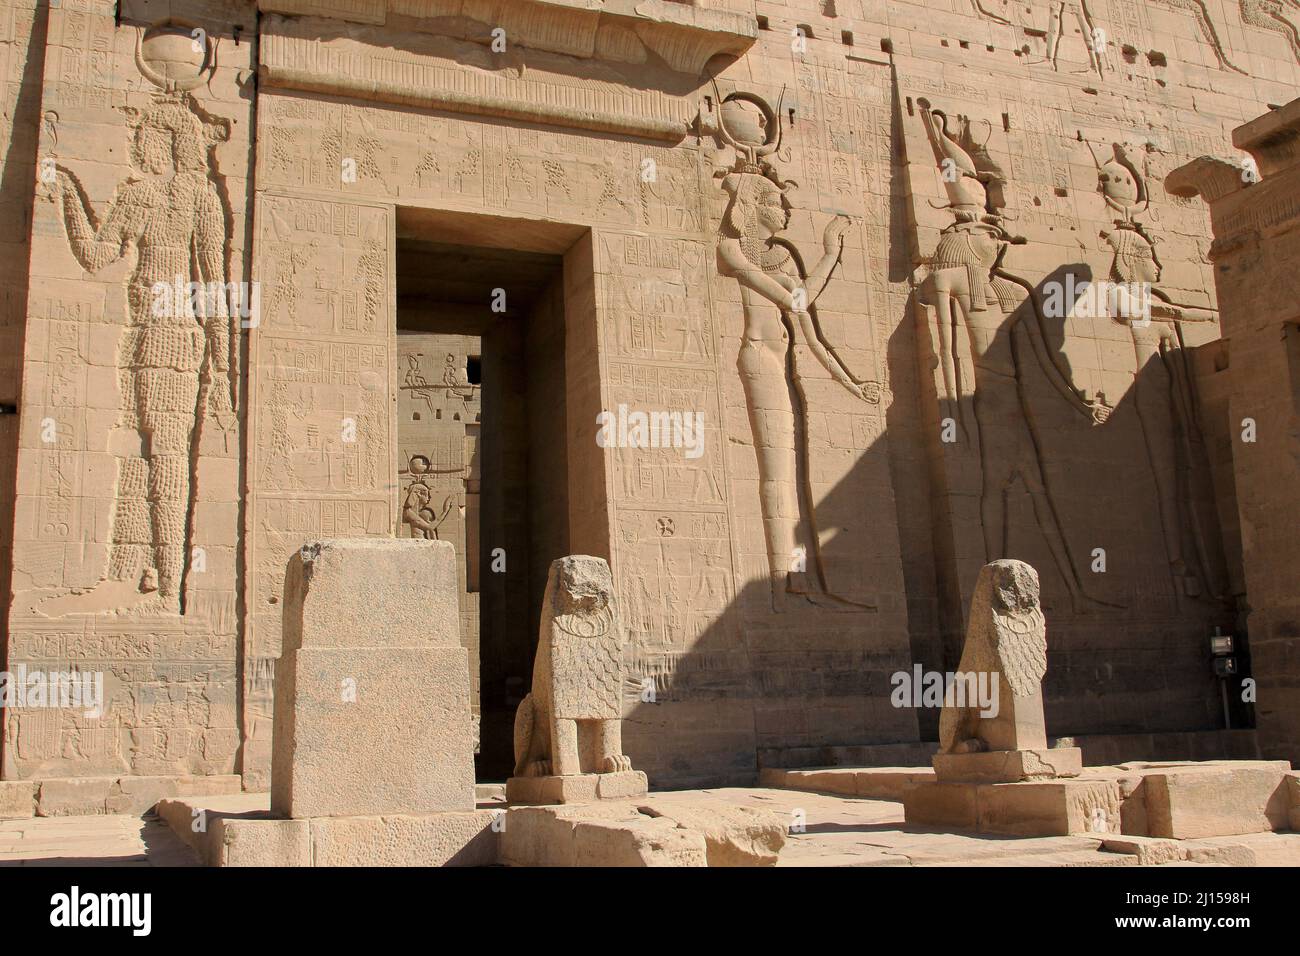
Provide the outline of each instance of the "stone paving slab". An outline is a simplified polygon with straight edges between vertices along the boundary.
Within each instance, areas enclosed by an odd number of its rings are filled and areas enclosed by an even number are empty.
[[[956,834],[904,825],[902,803],[799,791],[741,787],[703,790],[657,792],[651,795],[657,807],[666,811],[675,805],[700,809],[742,807],[766,810],[793,826],[776,865],[784,867],[942,866],[1055,867],[1141,865],[1137,852],[1111,852],[1103,848],[1104,836],[1020,838],[975,834]],[[198,856],[158,818],[107,815],[0,820],[0,866],[74,865],[199,866]],[[1188,857],[1163,863],[1168,866],[1300,866],[1300,833],[1257,833],[1178,842]],[[268,814],[269,801],[265,793],[207,797],[201,801],[210,812],[257,818]]]
[[[0,867],[55,866],[198,866],[199,861],[192,851],[156,816],[100,815],[33,818],[0,821]]]

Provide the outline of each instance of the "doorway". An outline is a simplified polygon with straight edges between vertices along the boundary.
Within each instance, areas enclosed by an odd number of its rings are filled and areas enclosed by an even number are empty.
[[[512,231],[491,229],[460,237],[413,211],[399,222],[396,262],[397,303],[398,535],[447,539],[456,546],[459,568],[461,638],[470,658],[472,704],[476,730],[476,779],[481,782],[503,782],[513,769],[513,713],[528,688],[549,562],[570,552],[569,517],[570,490],[567,421],[570,413],[566,371],[565,247],[574,237],[557,236],[551,249],[519,249],[473,244],[473,240],[510,238]]]

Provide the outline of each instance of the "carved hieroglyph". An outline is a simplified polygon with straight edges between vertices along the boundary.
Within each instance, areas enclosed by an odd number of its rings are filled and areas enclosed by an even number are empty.
[[[190,558],[186,548],[192,537],[195,454],[199,430],[206,426],[232,427],[234,411],[231,352],[234,339],[226,270],[228,214],[216,184],[209,149],[229,136],[228,122],[207,117],[188,93],[173,90],[161,93],[144,110],[126,110],[131,128],[130,156],[135,176],[120,184],[108,208],[98,217],[88,207],[83,189],[73,172],[59,168],[54,188],[73,252],[87,272],[97,273],[135,249],[135,266],[126,283],[128,321],[119,344],[121,416],[111,441],[119,467],[107,579],[128,584],[139,594],[156,594],[160,609],[179,612]],[[60,610],[98,610],[130,602],[129,592],[84,595],[74,604],[61,601]]]
[[[38,161],[36,175],[22,178],[32,217],[21,229],[32,249],[5,261],[4,270],[21,269],[30,291],[23,356],[22,413],[27,416],[18,462],[20,501],[13,539],[13,580],[3,577],[8,610],[4,668],[11,672],[72,671],[103,677],[103,708],[98,714],[62,707],[6,708],[3,751],[5,779],[81,776],[229,774],[239,742],[235,666],[239,620],[235,598],[240,432],[235,399],[238,311],[246,303],[233,218],[241,214],[239,156],[246,154],[248,103],[231,102],[206,85],[247,65],[248,44],[225,57],[219,71],[211,34],[199,43],[182,24],[115,23],[111,4],[48,4],[15,20],[13,5],[0,14],[0,40],[8,48],[14,28],[48,40],[50,56],[22,65],[22,100],[39,103],[39,125],[23,132]],[[14,172],[6,145],[6,182]]]
[[[622,751],[622,634],[609,567],[603,559],[587,556],[568,556],[552,563],[544,599],[538,647],[533,669],[532,690],[519,705],[515,720],[515,776],[569,776],[584,773],[612,773],[632,770],[630,760]]]
[[[246,780],[263,781],[269,766],[274,660],[278,657],[284,561],[310,537],[393,536],[399,507],[393,405],[397,379],[394,303],[394,214],[391,206],[259,191],[255,208],[254,274],[274,302],[276,288],[287,283],[294,291],[263,311],[260,324],[250,332],[249,409],[251,495],[248,507],[248,610],[244,656],[244,747],[242,768]]]
[[[788,186],[766,158],[780,149],[781,127],[778,115],[764,99],[749,93],[731,93],[723,102],[716,131],[738,154],[734,168],[723,176],[722,187],[729,197],[717,249],[718,271],[740,283],[746,327],[738,363],[746,398],[758,463],[761,506],[770,567],[774,610],[783,610],[791,594],[830,610],[872,610],[873,606],[839,597],[827,590],[808,475],[807,398],[795,358],[795,341],[801,340],[838,383],[865,402],[880,402],[881,383],[856,379],[828,344],[817,321],[816,302],[831,279],[841,255],[848,219],[839,215],[825,227],[822,256],[810,272],[796,247],[782,235],[789,223],[790,207],[784,192]]]
[[[187,0],[183,11],[220,46],[220,61],[193,90],[192,28],[148,29],[142,45],[156,88],[132,56],[138,34],[160,3],[14,0],[0,9],[0,65],[9,98],[0,115],[0,330],[0,442],[0,552],[0,587],[12,590],[3,664],[104,670],[111,710],[98,725],[66,712],[6,712],[6,775],[243,773],[249,789],[265,787],[285,561],[305,540],[330,536],[456,535],[459,502],[412,471],[398,439],[404,365],[394,339],[396,238],[565,248],[565,348],[553,361],[568,425],[550,460],[567,459],[565,507],[531,494],[526,509],[557,529],[555,555],[577,550],[610,560],[627,626],[629,674],[656,687],[657,704],[627,707],[626,752],[662,784],[746,781],[756,756],[916,738],[916,713],[893,708],[876,692],[893,669],[944,660],[985,559],[1011,553],[1040,570],[1054,641],[1071,664],[1054,675],[1062,732],[1118,733],[1161,716],[1167,730],[1201,727],[1219,704],[1199,653],[1214,607],[1177,598],[1176,554],[1198,576],[1199,557],[1185,508],[1198,504],[1208,530],[1249,496],[1226,473],[1227,421],[1259,413],[1207,406],[1197,422],[1214,454],[1217,503],[1203,473],[1186,501],[1183,435],[1162,384],[1185,366],[1203,398],[1228,357],[1211,322],[1153,318],[1139,382],[1133,332],[1108,315],[1044,322],[1049,351],[1112,410],[1104,428],[1052,386],[1034,357],[1026,289],[1078,265],[1095,277],[1139,275],[1147,240],[1156,240],[1163,292],[1182,309],[1213,302],[1205,210],[1161,195],[1124,230],[1107,211],[1088,149],[1135,137],[1130,154],[1156,190],[1161,170],[1200,154],[1229,154],[1231,122],[1293,97],[1300,66],[1284,33],[1243,21],[1240,0],[944,0],[830,5],[795,0],[763,30],[738,6],[720,22],[707,2],[610,5],[281,0],[252,19],[248,5]],[[153,349],[152,278],[260,282],[262,321],[237,339],[247,367],[232,428],[189,356],[174,369],[131,357],[123,332]],[[598,448],[587,432],[598,411],[634,406],[705,413],[705,450]],[[950,158],[974,196],[974,219],[957,227],[931,147],[915,110],[921,96],[983,127]],[[949,392],[910,311],[911,269],[939,251],[936,281],[954,289]],[[79,204],[92,256],[117,254],[91,237],[117,214],[143,223],[140,242],[92,274],[73,256],[67,217]],[[224,232],[122,203],[133,194],[196,200],[212,187],[228,208]],[[1055,533],[1095,596],[1128,604],[1123,613],[1074,616],[1047,540]],[[898,398],[864,402],[815,353],[819,323],[854,378],[887,380]],[[784,150],[756,156],[779,129],[754,102],[713,100],[709,75],[780,105]],[[939,444],[937,423],[951,415],[968,436],[996,424],[984,447]],[[184,159],[186,129],[223,120],[231,134]],[[828,222],[853,221],[813,296]],[[1232,595],[1260,607],[1245,578],[1209,543]],[[754,148],[752,172],[708,121],[725,107],[731,139]],[[491,678],[501,706],[529,676],[513,664]],[[792,614],[771,615],[772,577],[803,564],[805,580],[776,584]],[[138,126],[144,149],[186,169],[130,168]],[[794,591],[802,587],[824,606],[876,602],[881,613],[828,614]],[[196,321],[198,347],[220,367],[220,332]],[[498,10],[509,17],[507,52],[492,51],[487,33]],[[1100,71],[1087,54],[1087,22],[1109,35]],[[1016,484],[1001,502],[1004,478],[1022,473],[1044,486],[1037,498]],[[1229,537],[1277,534],[1263,521],[1224,527]],[[978,221],[990,204],[1022,246]],[[47,158],[85,188],[43,180]],[[1291,0],[1249,6],[1296,21]],[[210,249],[225,250],[224,270],[198,274]],[[805,51],[791,49],[793,23],[811,24]],[[1107,549],[1109,574],[1089,570],[1095,548]],[[1261,448],[1286,444],[1261,418]],[[186,565],[195,546],[207,550],[207,572]],[[179,531],[156,552],[153,524]],[[993,519],[980,516],[986,464]],[[1021,358],[1006,373],[1005,328]],[[720,244],[741,271],[718,273]],[[1234,373],[1253,364],[1232,341]],[[371,10],[361,31],[338,19]],[[710,179],[721,149],[729,180]],[[107,581],[112,560],[136,566]],[[793,308],[797,285],[816,301]],[[422,373],[439,382],[440,355]],[[1249,77],[1218,69],[1225,56]]]

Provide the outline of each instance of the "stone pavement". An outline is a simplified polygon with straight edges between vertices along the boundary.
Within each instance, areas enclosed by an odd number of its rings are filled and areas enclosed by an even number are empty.
[[[143,817],[127,815],[101,815],[46,817],[0,820],[0,867],[28,866],[198,866],[198,860],[194,853],[177,838],[166,825],[152,814]]]
[[[1129,853],[1111,852],[1104,848],[1107,835],[1030,838],[1001,837],[985,834],[962,834],[904,825],[902,804],[895,801],[851,798],[830,794],[759,788],[733,788],[689,792],[689,800],[698,805],[717,803],[764,808],[786,818],[792,824],[802,822],[805,831],[791,831],[777,866],[1100,866],[1137,865],[1138,857]],[[1143,841],[1139,838],[1124,838],[1150,845],[1179,844],[1203,864],[1300,866],[1300,833],[1259,833],[1232,837],[1182,841]]]
[[[1300,833],[1265,833],[1187,841],[1161,841],[1126,838],[1110,846],[1128,845],[1129,853],[1109,849],[1104,836],[1016,838],[950,833],[904,825],[901,802],[754,787],[654,793],[655,804],[663,808],[678,803],[698,808],[747,806],[771,811],[793,826],[777,866],[830,867],[855,866],[1129,866],[1140,863],[1132,847],[1140,844],[1146,859],[1166,858],[1164,851],[1175,845],[1188,859],[1173,859],[1169,865],[1233,865],[1300,866]],[[194,866],[199,861],[191,851],[152,814],[143,818],[111,815],[0,820],[0,866],[67,865]],[[256,800],[256,794],[239,799]]]

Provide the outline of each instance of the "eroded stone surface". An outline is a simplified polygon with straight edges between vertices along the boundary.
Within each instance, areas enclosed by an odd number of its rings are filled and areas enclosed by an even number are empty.
[[[512,803],[565,803],[635,796],[646,793],[646,774],[632,770],[630,759],[623,753],[622,734],[624,669],[621,642],[623,632],[609,567],[603,559],[582,555],[565,557],[552,563],[544,597],[537,654],[534,663],[531,692],[521,701],[515,717],[514,737],[515,769],[506,791]]]
[[[451,812],[421,815],[319,819],[311,821],[312,862],[314,866],[484,866],[497,864],[499,833],[493,824],[504,811],[477,810],[461,813]]]
[[[24,781],[6,781],[0,783],[0,817],[30,817],[34,815],[36,806],[35,800],[36,788],[32,783]]]
[[[287,576],[285,650],[276,667],[282,694],[278,697],[272,782],[272,809],[277,815],[296,818],[428,813],[474,809],[470,700],[466,650],[459,645],[456,606],[455,551],[450,543],[426,540],[363,541],[337,540],[308,545],[290,560]],[[411,587],[431,587],[433,619],[405,608]]]
[[[1281,769],[1244,765],[1235,768],[1228,766],[1191,767],[1167,772],[1150,772],[1144,775],[1148,824],[1152,835],[1179,839],[1281,830],[1290,827],[1288,782]]]
[[[1140,857],[1131,851],[1138,845],[1163,846],[1173,842],[1186,847],[1247,846],[1260,865],[1293,866],[1300,864],[1300,833],[1262,833],[1188,841],[1163,841],[1112,833],[1051,837],[1020,837],[938,831],[904,825],[902,804],[885,800],[848,798],[829,794],[764,788],[728,788],[656,794],[652,800],[677,801],[696,809],[749,808],[771,814],[787,826],[787,836],[777,866],[986,866],[1137,865]],[[572,848],[572,822],[564,815],[608,813],[617,803],[591,806],[516,809],[510,813],[520,815],[536,813],[529,826],[515,832],[514,853],[537,860],[543,849],[537,842],[547,823],[556,827],[552,848]],[[189,833],[194,808],[208,807],[210,814],[268,814],[269,801],[265,794],[194,799],[188,804],[165,800],[159,809],[172,808],[167,818],[179,837]],[[26,821],[0,821],[0,835],[17,835],[11,852],[0,846],[0,860],[7,851],[24,858],[38,854],[52,827],[75,824],[101,826],[121,817],[80,820],[66,818]],[[1103,843],[1114,840],[1117,852],[1104,849]],[[504,845],[509,826],[498,837]]]
[[[760,866],[775,865],[786,839],[786,823],[771,812],[748,807],[700,807],[692,804],[689,798],[669,796],[637,800],[638,811],[671,820],[681,827],[700,833],[705,838],[708,866],[713,867]]]
[[[1052,710],[1060,731],[1098,737],[1157,725],[1176,738],[1221,706],[1200,642],[1248,606],[1262,753],[1297,757],[1294,455],[1288,441],[1296,400],[1289,284],[1296,167],[1287,147],[1300,71],[1295,11],[1267,3],[990,4],[903,0],[848,11],[810,0],[767,11],[659,2],[614,9],[537,2],[512,22],[509,54],[485,49],[486,20],[423,16],[418,4],[219,3],[196,0],[184,10],[203,38],[140,4],[12,2],[0,36],[11,97],[0,143],[0,591],[9,603],[6,667],[102,669],[109,700],[100,718],[66,709],[4,709],[4,780],[226,776],[269,787],[286,561],[305,541],[341,536],[445,535],[457,548],[452,607],[417,579],[372,595],[385,614],[447,629],[445,647],[470,647],[485,757],[509,762],[511,688],[525,688],[545,564],[571,551],[605,557],[622,616],[626,696],[621,753],[659,786],[749,784],[756,766],[832,763],[780,757],[935,739],[933,709],[891,706],[880,688],[918,660],[941,663],[989,561],[1016,555],[1037,566],[1059,669]],[[596,442],[599,418],[621,412],[702,417],[678,447]],[[1185,748],[1153,732],[1121,756],[1171,756]],[[463,336],[452,349],[401,344],[399,333]],[[224,290],[195,314],[186,304],[190,281]],[[1099,282],[1151,289],[1098,295]],[[498,287],[508,304],[482,319]]]
[[[633,867],[708,866],[706,841],[703,834],[679,826],[670,819],[654,817],[638,812],[635,804],[619,802],[548,807],[523,807],[510,810],[502,837],[501,848],[502,862],[517,866],[629,866]]]

